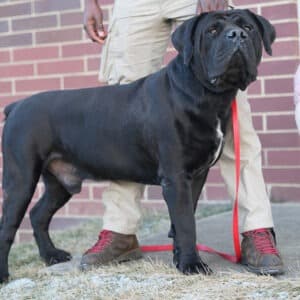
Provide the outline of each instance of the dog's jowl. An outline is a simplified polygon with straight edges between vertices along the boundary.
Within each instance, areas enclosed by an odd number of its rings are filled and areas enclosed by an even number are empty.
[[[239,89],[244,90],[257,77],[257,67],[261,59],[263,45],[267,53],[271,55],[271,45],[275,38],[274,28],[267,20],[247,10],[205,13],[187,21],[174,32],[172,41],[179,54],[161,71],[127,85],[117,85],[76,90],[54,91],[41,93],[5,107],[6,120],[2,140],[3,162],[3,187],[5,195],[0,231],[0,282],[8,280],[8,255],[16,233],[31,199],[38,181],[41,176],[45,185],[45,193],[29,213],[40,254],[48,265],[69,260],[72,255],[55,247],[48,234],[48,228],[52,217],[73,195],[81,190],[81,185],[84,179],[105,180],[122,180],[161,185],[171,220],[170,236],[175,240],[174,261],[178,269],[184,273],[211,273],[210,269],[201,259],[195,247],[196,241],[194,213],[200,193],[210,167],[218,155],[231,111],[231,103]]]

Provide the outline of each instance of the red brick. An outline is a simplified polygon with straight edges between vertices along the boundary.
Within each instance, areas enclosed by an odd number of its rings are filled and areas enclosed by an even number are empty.
[[[257,130],[263,130],[263,121],[262,116],[254,116],[252,117],[254,128]]]
[[[225,186],[217,186],[207,185],[206,188],[206,195],[207,199],[212,200],[229,200],[230,198],[228,194],[227,190]]]
[[[76,88],[83,88],[92,87],[101,86],[101,83],[98,81],[97,74],[93,75],[89,75],[83,76],[85,75],[79,76],[65,76],[64,79],[64,87],[65,89]]]
[[[62,26],[66,26],[82,24],[83,22],[83,16],[82,12],[73,12],[69,13],[64,13],[60,14],[60,23]]]
[[[300,147],[300,142],[299,135],[296,133],[271,133],[265,132],[267,133],[260,133],[259,135],[261,143],[263,148],[275,148],[280,147],[278,148],[293,147]]]
[[[220,170],[218,166],[214,166],[214,167],[210,169],[207,180],[208,183],[215,183],[213,184],[223,182],[223,179],[221,175]]]
[[[291,21],[289,22],[277,24],[274,24],[276,30],[276,34],[277,38],[295,37],[298,33],[298,25],[296,21]]]
[[[275,20],[282,19],[286,19],[297,18],[297,7],[296,3],[287,3],[285,4],[279,4],[277,5],[275,4],[271,6],[262,7],[261,12],[262,15],[268,19]]]
[[[295,129],[296,127],[295,119],[294,114],[289,114],[291,115],[281,115],[267,116],[267,129],[272,130],[278,130],[291,129]]]
[[[72,215],[87,216],[91,215],[95,215],[99,216],[103,215],[103,206],[101,202],[99,201],[83,201],[79,202],[77,201],[75,202],[70,202],[69,205],[69,213]]]
[[[284,60],[272,61],[262,62],[259,68],[259,76],[268,76],[277,74],[280,75],[295,73],[296,69],[299,64],[299,60],[297,59],[286,59],[288,60]]]
[[[267,155],[268,165],[271,166],[300,166],[300,149],[298,150],[271,150],[267,151]],[[299,179],[299,185],[300,183],[300,177]]]
[[[100,66],[100,61],[99,57],[95,57],[97,58],[88,58],[87,63],[88,67],[88,71],[98,71]]]
[[[38,44],[53,43],[61,42],[74,41],[81,40],[82,36],[82,29],[80,28],[73,28],[69,29],[65,29],[53,30],[49,31],[37,32],[35,33],[36,37],[36,43]]]
[[[30,95],[31,94],[21,94],[21,95],[5,96],[0,96],[0,102],[2,107],[4,107],[9,104],[13,102],[18,100],[23,99]]]
[[[270,183],[291,184],[299,184],[300,180],[300,167],[298,168],[265,168],[263,171],[264,177],[266,181],[266,182]]]
[[[252,112],[273,112],[292,111],[294,108],[293,96],[288,97],[284,97],[276,96],[275,94],[274,98],[272,95],[272,97],[268,96],[259,98],[250,98],[249,101],[251,105],[251,108]]]
[[[49,74],[58,74],[73,73],[82,72],[84,69],[84,65],[82,60],[73,60],[71,61],[57,61],[51,62],[39,63],[37,67],[38,71],[38,74],[42,75]]]
[[[20,226],[21,229],[30,229],[32,228],[29,216],[27,214],[23,219]]]
[[[0,51],[0,63],[5,63],[10,61],[10,56],[8,51]]]
[[[11,5],[1,6],[0,13],[0,18],[9,17],[13,17],[21,15],[27,15],[31,14],[31,3],[29,2],[25,3],[15,4]]]
[[[298,187],[287,187],[274,186],[271,190],[271,198],[273,202],[283,202],[294,201],[299,202],[300,200],[300,186]]]
[[[59,89],[60,87],[60,80],[57,78],[51,78],[47,79],[37,79],[17,80],[16,83],[16,90],[17,92],[21,92],[32,91],[32,92],[48,90]]]
[[[0,47],[11,47],[22,46],[31,45],[32,43],[32,34],[30,33],[25,33],[23,34],[15,34],[3,36],[0,36]]]
[[[262,90],[262,81],[260,80],[256,80],[255,82],[251,83],[249,87],[248,86],[248,91],[249,95],[260,94],[261,94]]]
[[[266,79],[265,82],[265,92],[269,94],[276,94],[291,93],[293,90],[293,78],[283,78],[281,79]]]
[[[15,31],[20,30],[24,30],[37,29],[53,27],[57,26],[57,17],[54,15],[46,15],[44,16],[33,17],[33,16],[27,18],[19,19],[15,19],[17,20],[12,19],[12,29]]]
[[[103,191],[104,191],[106,187],[102,186],[93,186],[92,191],[93,189],[93,198],[94,200],[98,200],[102,199]]]
[[[4,78],[11,77],[15,77],[32,76],[34,71],[33,66],[32,64],[27,64],[25,65],[16,65],[0,66],[0,73]]]
[[[272,45],[273,55],[273,56],[278,58],[279,59],[284,56],[297,56],[298,54],[298,43],[295,39],[294,41],[277,41]]]
[[[3,82],[0,81],[0,93],[11,93],[12,91],[12,83],[7,81]]]
[[[69,0],[65,1],[57,0],[45,0],[43,1],[35,1],[34,6],[34,11],[38,13],[41,13],[45,12],[47,13],[53,11],[59,11],[71,9],[81,9],[80,0]]]
[[[65,57],[79,56],[90,55],[99,55],[99,59],[100,57],[101,48],[102,46],[96,43],[89,42],[87,43],[80,43],[69,45],[62,46],[62,56]]]
[[[13,59],[16,61],[21,61],[32,60],[37,61],[35,60],[52,59],[58,58],[59,54],[59,50],[57,46],[51,46],[49,47],[40,47],[30,48],[18,49],[14,49],[13,54]]]

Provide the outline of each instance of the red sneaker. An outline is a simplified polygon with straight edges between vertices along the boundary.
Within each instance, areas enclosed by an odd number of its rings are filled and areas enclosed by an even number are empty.
[[[242,255],[242,259],[241,263],[244,264],[249,271],[261,275],[279,275],[284,273],[284,269],[283,262],[279,253],[276,247],[275,234],[273,229],[267,229],[263,228],[246,232],[243,233],[243,239],[241,245]]]

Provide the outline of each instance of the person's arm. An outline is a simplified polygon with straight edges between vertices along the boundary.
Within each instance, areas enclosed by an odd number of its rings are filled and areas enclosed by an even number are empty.
[[[87,34],[91,40],[100,44],[103,44],[107,36],[107,34],[104,28],[103,23],[103,15],[102,10],[97,0],[85,0],[84,15],[84,28]]]
[[[300,134],[300,65],[299,65],[296,73],[294,79],[294,92],[295,110],[295,119],[299,134]]]
[[[217,10],[224,10],[228,9],[228,1],[224,0],[199,0],[199,11],[200,13]]]

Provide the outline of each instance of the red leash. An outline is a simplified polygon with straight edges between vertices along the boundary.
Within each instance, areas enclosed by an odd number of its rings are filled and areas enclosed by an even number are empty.
[[[205,251],[205,252],[217,254],[227,260],[234,263],[238,263],[241,258],[241,254],[239,234],[238,209],[238,199],[240,176],[240,142],[239,129],[238,118],[237,105],[236,100],[234,100],[231,107],[232,111],[233,136],[234,138],[234,148],[236,160],[235,168],[236,178],[236,185],[235,194],[236,194],[233,211],[232,228],[233,241],[234,245],[235,255],[232,255],[221,252],[202,244],[197,244],[198,251]],[[149,245],[145,246],[140,247],[143,252],[148,252],[173,251],[173,245]]]

